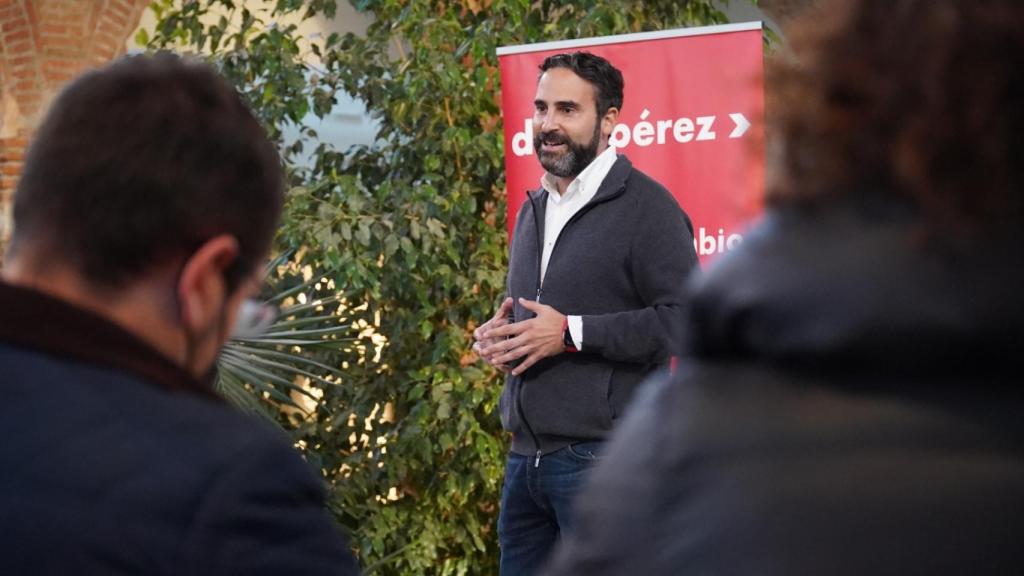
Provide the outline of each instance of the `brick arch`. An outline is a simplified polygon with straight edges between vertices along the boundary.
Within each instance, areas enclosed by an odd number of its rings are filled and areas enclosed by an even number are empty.
[[[35,116],[38,112],[41,102],[43,87],[39,55],[39,40],[35,23],[36,17],[31,2],[7,2],[0,10],[0,48],[2,55],[0,62],[0,75],[4,99],[4,123],[0,128],[0,134],[7,138],[17,135],[23,129],[22,124],[25,118]]]
[[[126,39],[137,27],[144,11],[152,0],[0,0],[0,94],[2,98],[0,109],[0,241],[8,235],[8,213],[9,199],[20,172],[27,142],[45,111],[47,105],[65,84],[82,71],[102,64],[122,54]]]

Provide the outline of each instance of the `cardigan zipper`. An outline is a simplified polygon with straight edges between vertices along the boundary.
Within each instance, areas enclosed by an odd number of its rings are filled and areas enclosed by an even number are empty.
[[[542,455],[542,450],[538,439],[532,427],[526,417],[523,409],[522,396],[525,383],[520,375],[517,393],[517,400],[516,405],[520,418],[532,441],[536,450],[534,461],[534,467],[538,469]],[[535,222],[535,228],[538,246],[541,251],[539,255],[537,269],[537,278],[536,301],[539,302],[542,294],[542,283],[540,279],[542,250],[541,235],[543,229],[540,226],[537,206],[532,196],[528,195],[529,200],[533,206],[533,215]]]
[[[535,301],[540,304],[543,291],[543,283],[541,273],[543,254],[543,242],[542,233],[543,229],[534,197],[528,193],[527,197],[533,206],[538,252],[537,267],[537,284]],[[516,405],[519,416],[533,442],[535,449],[534,467],[538,469],[543,453],[538,438],[529,423],[522,408],[522,396],[524,383],[520,375],[519,386],[517,390],[517,400]],[[552,247],[552,255],[566,228],[577,220],[586,212],[595,205],[605,201],[603,198],[600,202],[589,202],[578,210],[565,224]]]

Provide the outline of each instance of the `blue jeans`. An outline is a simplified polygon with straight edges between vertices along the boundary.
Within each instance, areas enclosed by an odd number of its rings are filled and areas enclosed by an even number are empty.
[[[603,441],[577,443],[541,457],[538,467],[533,457],[510,453],[507,462],[498,523],[498,533],[501,550],[500,576],[529,576],[539,572],[562,533],[570,531],[573,525],[572,502],[580,490],[588,470],[597,462]]]

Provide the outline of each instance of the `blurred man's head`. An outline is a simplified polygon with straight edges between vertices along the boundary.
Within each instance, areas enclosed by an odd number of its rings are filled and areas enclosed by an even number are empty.
[[[6,279],[48,291],[126,324],[133,322],[121,306],[151,307],[151,316],[128,328],[168,342],[152,342],[197,375],[210,367],[240,304],[251,288],[270,246],[282,206],[282,175],[279,157],[256,120],[232,87],[208,66],[167,55],[130,57],[76,79],[57,98],[32,142],[14,201],[14,233],[4,271]]]
[[[620,71],[603,58],[584,52],[551,55],[542,63],[534,104],[534,143],[540,163],[551,174],[558,177],[572,179],[585,169],[607,146],[609,137],[617,121],[623,100],[623,79]]]
[[[775,142],[769,197],[773,202],[813,204],[827,198],[872,191],[904,197],[919,207],[939,229],[979,230],[993,226],[1018,226],[1024,219],[1024,112],[1024,3],[1016,0],[835,0],[822,2],[788,34],[794,57],[771,78],[769,110]]]

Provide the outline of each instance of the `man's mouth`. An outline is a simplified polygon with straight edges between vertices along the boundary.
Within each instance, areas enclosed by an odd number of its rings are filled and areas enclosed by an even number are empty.
[[[563,138],[555,136],[542,137],[541,144],[542,151],[554,151],[563,148],[566,144]]]

